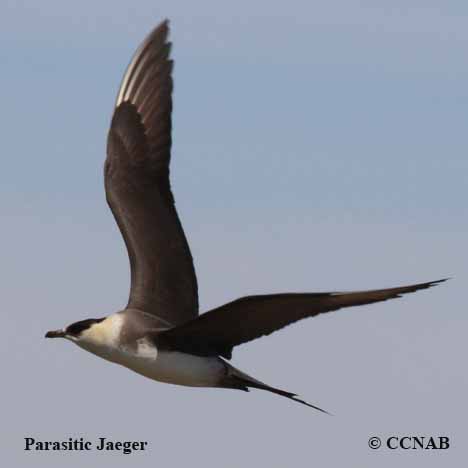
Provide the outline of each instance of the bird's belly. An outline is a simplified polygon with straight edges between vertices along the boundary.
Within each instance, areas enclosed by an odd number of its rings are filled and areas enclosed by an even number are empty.
[[[219,358],[213,357],[202,357],[179,352],[170,352],[162,351],[157,353],[157,357],[153,360],[144,359],[135,356],[129,359],[125,366],[149,378],[163,382],[187,386],[216,386],[225,373],[225,367],[223,363]]]
[[[163,382],[187,386],[194,386],[207,387],[216,386],[218,382],[222,379],[225,373],[225,366],[222,360],[216,357],[202,357],[179,352],[167,351],[159,351],[154,347],[142,343],[135,352],[123,349],[95,349],[85,348],[89,351],[107,360],[124,366],[148,378]]]
[[[223,363],[219,358],[213,357],[201,357],[179,352],[171,352],[161,351],[155,353],[156,357],[150,357],[140,356],[136,354],[128,354],[121,363],[126,367],[146,377],[163,382],[187,386],[215,386],[225,374],[225,367]]]

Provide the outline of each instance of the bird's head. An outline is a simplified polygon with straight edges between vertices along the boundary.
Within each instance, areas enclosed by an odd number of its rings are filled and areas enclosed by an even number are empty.
[[[96,330],[97,325],[104,321],[106,318],[101,318],[99,319],[88,319],[79,321],[72,324],[63,329],[48,331],[45,336],[47,338],[63,338],[68,339],[75,342],[79,342],[88,338],[96,333],[97,329]]]

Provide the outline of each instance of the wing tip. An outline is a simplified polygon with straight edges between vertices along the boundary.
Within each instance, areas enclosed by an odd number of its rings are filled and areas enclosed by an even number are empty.
[[[167,47],[167,55],[168,58],[173,44],[167,40],[170,32],[170,20],[166,17],[151,30],[140,44],[133,55],[131,60],[126,69],[115,101],[114,108],[115,109],[123,102],[127,101],[128,95],[127,97],[128,92],[127,88],[128,86],[137,64],[147,49],[155,41],[161,44],[165,44]]]
[[[168,18],[164,18],[163,20],[159,22],[149,34],[147,37],[147,40],[151,40],[154,36],[161,34],[163,38],[164,41],[167,41],[167,38],[170,32],[170,21]]]
[[[149,42],[153,37],[157,35],[162,35],[163,40],[166,40],[168,35],[170,31],[170,22],[169,18],[165,18],[155,25],[146,36],[143,42]]]
[[[452,278],[445,278],[437,280],[421,283],[419,283],[407,286],[403,286],[396,289],[394,298],[401,298],[407,294],[413,293],[422,290],[431,288],[440,284]]]
[[[430,288],[436,286],[449,280],[453,278],[450,277],[445,277],[447,278],[444,278],[436,280],[418,284],[414,285],[415,288],[420,289]]]
[[[432,286],[448,281],[454,278],[452,277],[446,277],[438,280],[432,281],[430,283],[431,287]]]

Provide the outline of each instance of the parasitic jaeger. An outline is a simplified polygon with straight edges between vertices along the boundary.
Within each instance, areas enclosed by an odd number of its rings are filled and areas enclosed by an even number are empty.
[[[197,282],[191,253],[176,211],[169,180],[169,169],[171,145],[172,77],[173,62],[170,58],[171,43],[167,40],[169,28],[167,19],[151,32],[136,51],[124,75],[117,97],[107,141],[107,156],[104,169],[106,198],[124,239],[128,252],[131,271],[131,284],[129,300],[125,309],[104,318],[80,320],[63,329],[47,332],[46,338],[66,338],[82,348],[107,360],[124,366],[146,377],[163,382],[194,387],[219,387],[247,391],[252,388],[269,391],[324,412],[318,407],[298,398],[296,394],[272,387],[238,370],[229,363],[234,347],[271,333],[299,320],[347,307],[369,304],[399,297],[404,294],[431,287],[442,280],[386,289],[346,292],[288,293],[243,297],[199,315]]]

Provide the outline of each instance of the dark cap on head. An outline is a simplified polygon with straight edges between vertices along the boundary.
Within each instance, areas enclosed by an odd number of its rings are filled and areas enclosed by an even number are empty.
[[[50,331],[46,333],[45,338],[62,338],[68,336],[73,336],[77,337],[85,330],[89,328],[92,324],[98,323],[104,320],[104,317],[99,319],[87,319],[74,323],[70,325],[64,330],[60,330]]]

